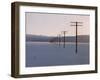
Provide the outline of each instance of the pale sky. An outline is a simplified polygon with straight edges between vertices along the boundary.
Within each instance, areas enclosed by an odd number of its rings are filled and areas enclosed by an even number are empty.
[[[40,35],[53,36],[58,36],[56,35],[61,34],[62,31],[67,31],[66,35],[70,36],[75,35],[75,27],[70,25],[73,23],[70,23],[71,21],[74,22],[74,21],[83,22],[82,25],[84,26],[78,26],[78,35],[89,35],[90,21],[90,16],[88,15],[79,15],[71,14],[73,15],[67,14],[52,14],[48,13],[50,14],[46,13],[33,13],[27,12],[29,13],[25,13],[25,16],[26,20],[25,18],[26,23],[25,21],[26,25],[25,23],[26,27],[26,34]]]

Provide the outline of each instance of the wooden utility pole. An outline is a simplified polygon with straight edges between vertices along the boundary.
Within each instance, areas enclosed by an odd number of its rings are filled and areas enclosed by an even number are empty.
[[[76,28],[76,47],[75,51],[77,54],[78,49],[77,51],[78,43],[77,37],[78,35],[78,26],[83,26],[78,24],[81,24],[83,22],[79,22],[75,21],[77,22],[71,22],[72,25],[70,26],[75,26]]]
[[[60,47],[61,38],[61,35],[59,33],[58,38],[58,43]]]
[[[62,31],[63,35],[63,48],[65,48],[66,38],[66,32],[68,31]]]

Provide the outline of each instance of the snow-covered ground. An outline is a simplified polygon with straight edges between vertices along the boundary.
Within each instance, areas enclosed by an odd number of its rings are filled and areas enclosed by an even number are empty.
[[[57,43],[41,42],[26,42],[26,67],[36,67],[49,66],[64,65],[76,65],[89,64],[89,44],[87,43],[78,43],[78,51],[76,55],[75,51],[75,43],[66,43],[66,47],[64,48],[63,49],[63,44],[60,44],[60,47]]]

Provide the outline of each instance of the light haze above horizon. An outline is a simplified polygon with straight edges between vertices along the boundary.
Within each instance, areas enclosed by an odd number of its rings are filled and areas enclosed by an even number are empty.
[[[67,31],[66,35],[69,36],[74,36],[75,34],[76,29],[75,26],[70,26],[72,25],[76,25],[72,23],[70,22],[77,22],[75,21],[80,22],[82,22],[82,24],[78,24],[78,25],[82,25],[83,26],[78,26],[78,35],[89,35],[90,33],[90,16],[88,15],[84,15],[68,14],[52,14],[48,13],[50,14],[46,13],[34,13],[29,12],[25,13],[25,22],[26,30],[26,34],[38,35],[53,36],[57,36],[57,35],[62,33],[62,31]]]

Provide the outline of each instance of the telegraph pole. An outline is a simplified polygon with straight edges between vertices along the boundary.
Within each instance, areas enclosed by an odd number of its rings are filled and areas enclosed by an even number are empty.
[[[65,38],[66,34],[67,31],[62,31],[63,35],[63,48],[65,48],[66,36]]]
[[[61,35],[59,33],[57,36],[57,42],[60,47],[60,43],[62,41],[60,39]]]
[[[76,22],[78,21],[74,22],[70,22],[73,24],[70,26],[75,26],[76,28],[76,47],[75,51],[77,54],[78,49],[77,51],[78,43],[77,37],[78,35],[78,26],[83,26],[79,24],[82,24],[82,22]]]
[[[59,33],[58,38],[58,43],[60,47],[61,37],[60,39],[61,35]]]

